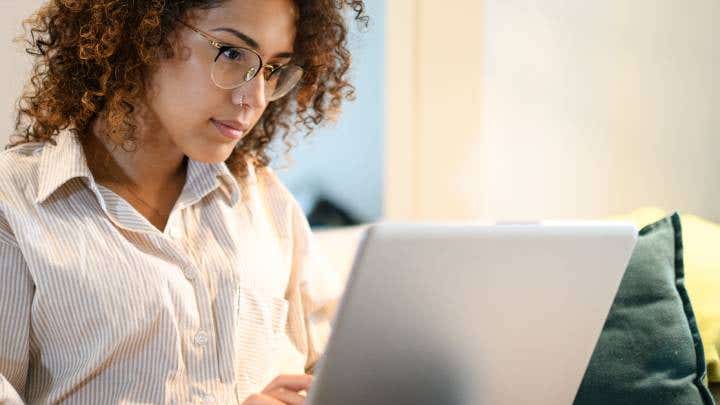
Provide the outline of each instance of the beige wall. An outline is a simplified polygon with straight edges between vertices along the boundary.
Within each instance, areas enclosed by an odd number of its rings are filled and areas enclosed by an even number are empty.
[[[387,211],[389,218],[474,219],[528,219],[554,217],[593,217],[624,212],[646,204],[694,212],[720,221],[720,102],[720,47],[716,46],[720,33],[720,4],[715,0],[657,0],[576,2],[563,0],[455,0],[451,2],[420,0],[414,3],[414,50],[410,63],[416,79],[412,106],[403,106],[399,117],[388,111],[388,145],[394,145],[400,137],[409,148],[401,153],[387,149]],[[404,89],[388,81],[388,108]],[[415,167],[405,178],[390,175],[397,167]],[[392,192],[406,184],[414,184],[411,197]],[[388,59],[388,76],[407,65]],[[408,121],[403,129],[412,131],[412,139],[389,124]],[[388,12],[388,34],[393,34],[393,12]]]
[[[417,192],[416,175],[417,165],[415,161],[417,140],[416,132],[419,124],[416,119],[418,106],[416,89],[418,89],[417,48],[418,39],[416,30],[418,26],[416,0],[395,0],[386,2],[386,37],[385,56],[386,72],[385,81],[386,85],[385,100],[385,138],[383,212],[385,217],[395,219],[413,218],[415,214],[415,204]]]
[[[463,213],[471,211],[475,201],[456,191],[467,184],[463,166],[467,163],[457,159],[474,141],[479,132],[480,122],[477,118],[480,107],[482,49],[480,39],[479,19],[482,14],[482,2],[475,0],[447,2],[432,0],[393,0],[386,2],[386,31],[388,39],[386,46],[386,95],[385,216],[390,219],[412,219],[434,217],[464,217]]]
[[[16,100],[19,96],[30,67],[30,62],[24,51],[24,44],[12,42],[22,32],[21,21],[28,16],[44,2],[40,0],[2,0],[0,7],[0,76],[4,84],[0,88],[0,144],[4,147],[12,130],[15,117],[14,113]]]

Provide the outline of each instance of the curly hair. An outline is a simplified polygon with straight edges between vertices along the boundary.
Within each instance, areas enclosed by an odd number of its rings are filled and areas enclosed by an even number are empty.
[[[93,120],[102,113],[111,139],[133,140],[136,128],[133,113],[136,109],[134,102],[145,96],[147,78],[160,59],[173,57],[172,36],[181,20],[194,10],[209,9],[222,5],[226,0],[50,0],[41,9],[24,21],[26,52],[35,59],[30,79],[18,101],[15,128],[9,147],[28,142],[54,142],[53,137],[63,130],[70,129],[83,139],[88,136]],[[239,143],[226,162],[235,175],[240,176],[247,172],[246,158],[258,166],[267,166],[271,160],[266,150],[272,140],[279,136],[291,147],[288,137],[293,129],[309,134],[321,123],[336,116],[344,99],[353,99],[355,89],[346,79],[352,58],[347,48],[348,31],[343,12],[350,11],[358,24],[368,26],[363,0],[293,0],[298,10],[297,33],[294,46],[295,62],[303,66],[305,73],[302,80],[290,94],[269,104],[257,124]]]

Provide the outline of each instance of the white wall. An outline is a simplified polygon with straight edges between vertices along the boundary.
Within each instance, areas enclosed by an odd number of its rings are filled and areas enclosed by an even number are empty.
[[[624,212],[646,204],[694,212],[720,221],[720,82],[717,77],[720,70],[720,4],[715,0],[633,0],[580,1],[562,0],[455,0],[451,9],[431,0],[420,0],[416,5],[416,61],[418,76],[418,127],[412,160],[416,162],[415,181],[414,206],[406,207],[413,218],[530,219],[544,217],[593,217]],[[428,55],[444,50],[446,58],[429,60]]]
[[[13,42],[16,37],[22,33],[21,21],[30,15],[44,2],[40,0],[0,0],[0,61],[0,77],[4,83],[0,88],[0,150],[6,144],[14,125],[15,115],[15,104],[19,96],[26,77],[29,73],[30,63],[29,57],[24,52],[25,46],[23,42],[17,43]]]
[[[720,220],[720,82],[717,78],[720,71],[720,3],[716,0],[650,0],[581,2],[565,0],[487,0],[484,22],[484,64],[482,152],[472,157],[483,162],[487,191],[483,196],[484,213],[495,216],[589,216],[626,211],[639,206],[651,204],[697,212]]]

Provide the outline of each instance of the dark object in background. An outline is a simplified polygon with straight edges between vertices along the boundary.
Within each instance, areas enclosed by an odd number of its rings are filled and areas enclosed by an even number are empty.
[[[701,338],[685,285],[681,224],[679,215],[675,214],[640,230],[638,241],[615,298],[573,405],[713,405],[714,401],[704,382],[706,375],[706,365]]]
[[[317,199],[308,215],[308,220],[311,227],[332,227],[357,225],[361,222],[346,210],[330,200],[321,197]]]

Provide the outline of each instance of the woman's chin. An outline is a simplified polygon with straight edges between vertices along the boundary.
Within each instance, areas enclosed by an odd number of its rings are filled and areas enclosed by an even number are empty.
[[[223,162],[232,154],[234,147],[233,143],[231,145],[212,148],[204,148],[201,150],[193,149],[195,150],[189,150],[184,154],[193,160],[199,162],[211,164]]]

